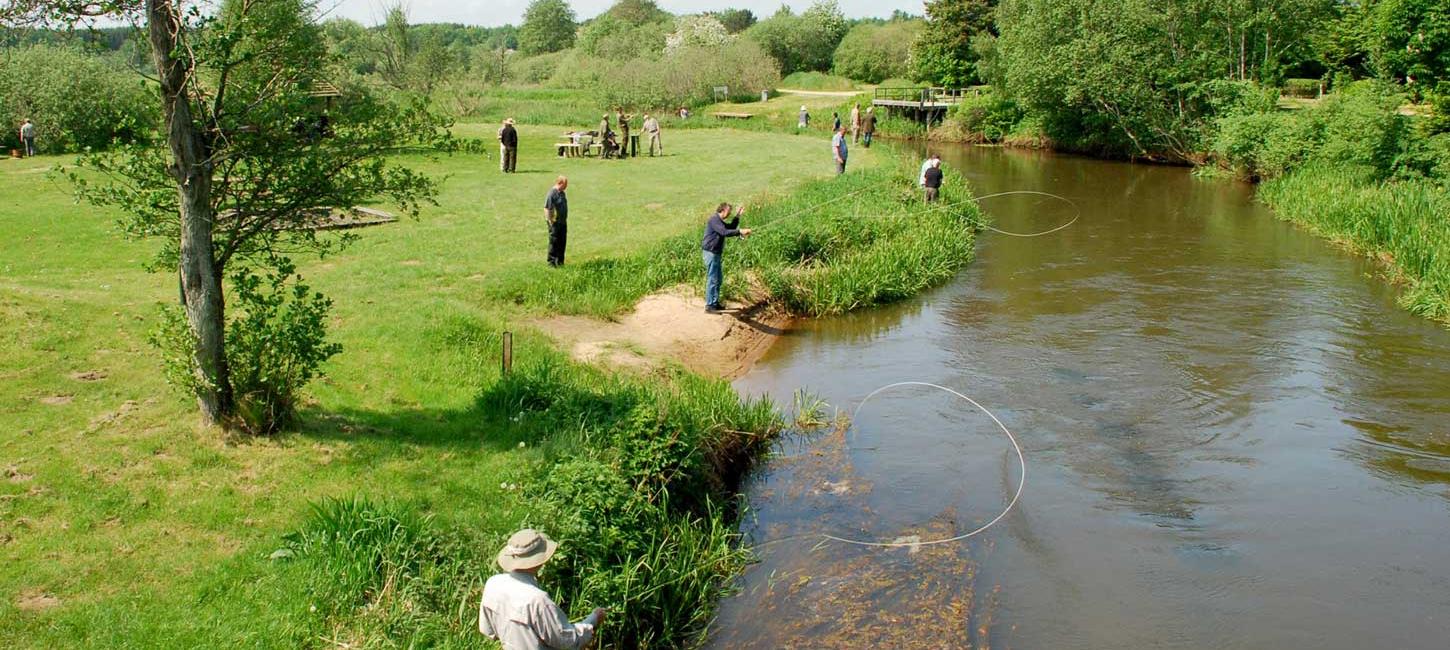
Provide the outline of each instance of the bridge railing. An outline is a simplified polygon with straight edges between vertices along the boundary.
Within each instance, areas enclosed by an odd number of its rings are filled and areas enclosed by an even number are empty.
[[[972,88],[916,87],[881,87],[874,90],[874,99],[886,101],[907,102],[923,104],[958,103],[964,97],[975,93],[978,89]]]

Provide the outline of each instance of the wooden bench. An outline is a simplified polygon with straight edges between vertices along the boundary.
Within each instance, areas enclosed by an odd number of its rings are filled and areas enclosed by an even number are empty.
[[[751,119],[754,115],[750,113],[732,112],[715,112],[711,114],[718,119],[724,120],[725,119]]]
[[[555,143],[555,146],[559,157],[581,157],[583,154],[583,145],[572,142]]]

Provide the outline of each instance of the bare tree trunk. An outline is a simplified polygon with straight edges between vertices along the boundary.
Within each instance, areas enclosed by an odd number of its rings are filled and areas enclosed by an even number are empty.
[[[223,423],[233,412],[232,394],[224,346],[224,308],[221,271],[216,261],[213,240],[214,217],[211,204],[211,177],[205,135],[195,121],[187,91],[188,77],[195,72],[190,60],[179,47],[183,28],[182,19],[174,0],[147,0],[148,35],[155,59],[162,97],[167,141],[173,156],[172,174],[178,186],[181,229],[179,272],[184,308],[196,343],[195,354],[199,407],[209,423]]]

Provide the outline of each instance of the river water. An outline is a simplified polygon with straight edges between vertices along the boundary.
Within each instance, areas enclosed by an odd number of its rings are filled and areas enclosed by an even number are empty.
[[[889,308],[806,324],[780,340],[736,388],[788,403],[801,387],[825,401],[818,420],[849,414],[877,387],[899,381],[931,382],[960,391],[992,410],[1020,440],[1028,469],[1017,508],[992,529],[960,543],[874,548],[826,540],[822,534],[871,542],[928,542],[965,533],[999,514],[1018,484],[1018,461],[1006,436],[970,404],[935,388],[903,387],[885,391],[865,404],[851,424],[789,439],[748,488],[753,513],[744,527],[762,560],[742,577],[739,593],[723,602],[708,645],[714,648],[1435,648],[1450,648],[1450,331],[1401,311],[1374,267],[1274,218],[1242,184],[1194,178],[1187,170],[986,148],[947,150],[945,163],[965,172],[976,194],[1035,189],[1068,197],[1082,209],[1079,223],[1049,236],[1024,239],[982,232],[976,260],[947,286]],[[1011,196],[982,202],[998,228],[1020,232],[1043,231],[1072,217],[1072,206],[1043,197]]]

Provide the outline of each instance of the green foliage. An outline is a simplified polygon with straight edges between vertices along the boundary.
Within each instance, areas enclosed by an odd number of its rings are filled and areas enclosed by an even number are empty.
[[[830,69],[834,52],[849,27],[834,0],[818,0],[799,16],[790,13],[785,7],[770,18],[759,22],[745,32],[746,36],[760,44],[778,63],[782,73],[789,74],[798,71],[826,71]]]
[[[1041,120],[1052,139],[1070,148],[1100,153],[1196,160],[1212,134],[1212,123],[1229,106],[1256,93],[1227,81],[1273,80],[1282,63],[1273,52],[1250,52],[1245,39],[1233,53],[1222,48],[1222,24],[1239,33],[1263,27],[1268,40],[1289,46],[1302,43],[1318,4],[1313,0],[1289,0],[1256,12],[1237,13],[1229,6],[1164,3],[1153,0],[1007,0],[998,10],[999,35],[995,49],[1007,88],[1032,116]],[[1281,12],[1285,19],[1270,23],[1262,22]]]
[[[686,105],[702,105],[713,100],[712,88],[723,85],[742,98],[756,96],[760,89],[773,88],[781,77],[773,60],[754,42],[738,40],[721,47],[685,47],[664,59],[638,59],[622,62],[578,56],[570,65],[562,67],[549,83],[555,87],[584,89],[595,99],[597,105],[665,109]]]
[[[538,54],[561,51],[573,46],[576,31],[575,14],[565,0],[532,0],[525,12],[522,25],[519,29],[518,40],[520,50],[526,54]]]
[[[819,72],[795,72],[781,79],[779,84],[781,88],[793,89],[827,91],[839,91],[856,90],[858,86],[852,79]]]
[[[614,17],[612,13],[606,13],[590,22],[579,31],[576,47],[579,52],[588,56],[621,61],[639,58],[657,58],[664,49],[666,36],[672,24],[667,21],[636,24]]]
[[[1000,142],[1009,135],[1024,117],[1024,112],[1015,101],[994,90],[989,89],[978,94],[969,95],[949,111],[946,128],[959,128],[967,140],[979,139],[988,142]]]
[[[1450,189],[1426,179],[1381,180],[1378,170],[1345,164],[1315,164],[1260,186],[1260,196],[1280,217],[1301,224],[1322,235],[1348,242],[1358,250],[1387,262],[1407,285],[1400,302],[1412,312],[1442,320],[1450,319],[1450,223],[1444,216],[1450,213]]]
[[[604,606],[616,613],[604,633],[607,648],[682,647],[704,629],[717,598],[748,559],[734,528],[733,494],[752,459],[765,449],[782,424],[770,402],[739,399],[725,382],[677,372],[653,381],[580,366],[554,353],[521,366],[485,392],[479,401],[487,411],[509,415],[521,438],[543,446],[550,460],[540,465],[524,491],[531,513],[524,524],[543,530],[560,541],[561,548],[542,576],[561,605],[580,616],[594,606]]]
[[[302,388],[319,374],[321,365],[342,350],[340,345],[327,342],[327,316],[333,303],[301,282],[289,260],[279,260],[264,279],[245,267],[232,275],[232,312],[225,334],[226,351],[238,407],[236,428],[255,435],[272,435],[291,422]],[[167,381],[187,395],[196,396],[204,377],[197,369],[194,355],[195,339],[180,307],[163,308],[161,321],[150,339],[161,354]]]
[[[659,8],[654,0],[617,0],[604,15],[629,25],[636,26],[652,23],[667,22],[673,18],[669,13]]]
[[[907,74],[912,44],[922,32],[924,23],[920,21],[898,21],[880,25],[862,23],[851,29],[843,39],[834,54],[833,73],[871,84],[879,83],[886,78]]]
[[[5,51],[0,69],[0,121],[8,132],[14,130],[25,117],[31,119],[36,128],[36,146],[42,152],[50,153],[107,148],[115,142],[134,142],[150,138],[156,125],[155,93],[135,72],[123,69],[116,58],[90,55],[71,47],[51,45],[34,45]],[[7,133],[7,142],[14,144],[14,134]]]
[[[1283,81],[1282,91],[1284,95],[1301,98],[1317,98],[1320,94],[1324,81],[1317,79],[1308,79],[1290,78]]]
[[[1292,112],[1281,112],[1265,107],[1239,111],[1220,119],[1212,149],[1222,164],[1234,169],[1242,176],[1254,178],[1274,178],[1313,161],[1373,170],[1377,178],[1433,174],[1434,161],[1414,156],[1418,140],[1408,117],[1397,112],[1404,98],[1392,88],[1371,82],[1362,82],[1327,96],[1319,105]]]
[[[1375,2],[1364,17],[1368,20],[1366,32],[1370,66],[1380,77],[1405,83],[1416,90],[1420,88],[1434,88],[1437,83],[1450,81],[1450,5],[1442,0],[1382,0]]]
[[[263,279],[245,267],[232,275],[233,301],[232,317],[226,331],[226,347],[240,428],[256,435],[273,434],[291,422],[302,388],[320,373],[320,365],[341,351],[341,346],[327,341],[327,318],[332,302],[321,294],[313,292],[295,276],[290,261],[279,260]]]
[[[753,26],[756,22],[756,18],[752,11],[748,9],[728,9],[712,13],[726,28],[730,34],[738,34]]]
[[[419,516],[414,507],[405,504],[376,502],[360,497],[343,499],[326,498],[314,504],[303,527],[284,538],[285,546],[274,556],[298,576],[313,606],[308,612],[297,612],[296,617],[318,619],[318,627],[344,627],[360,637],[388,639],[401,646],[434,646],[476,635],[476,592],[482,585],[478,567],[490,562],[478,548],[485,542],[460,533],[443,532],[430,518]]]
[[[978,57],[972,48],[972,40],[983,33],[989,35],[995,32],[995,12],[999,0],[931,0],[925,4],[926,20],[925,30],[912,46],[913,76],[929,84],[952,87],[961,87],[985,82],[985,77],[974,67]]]

